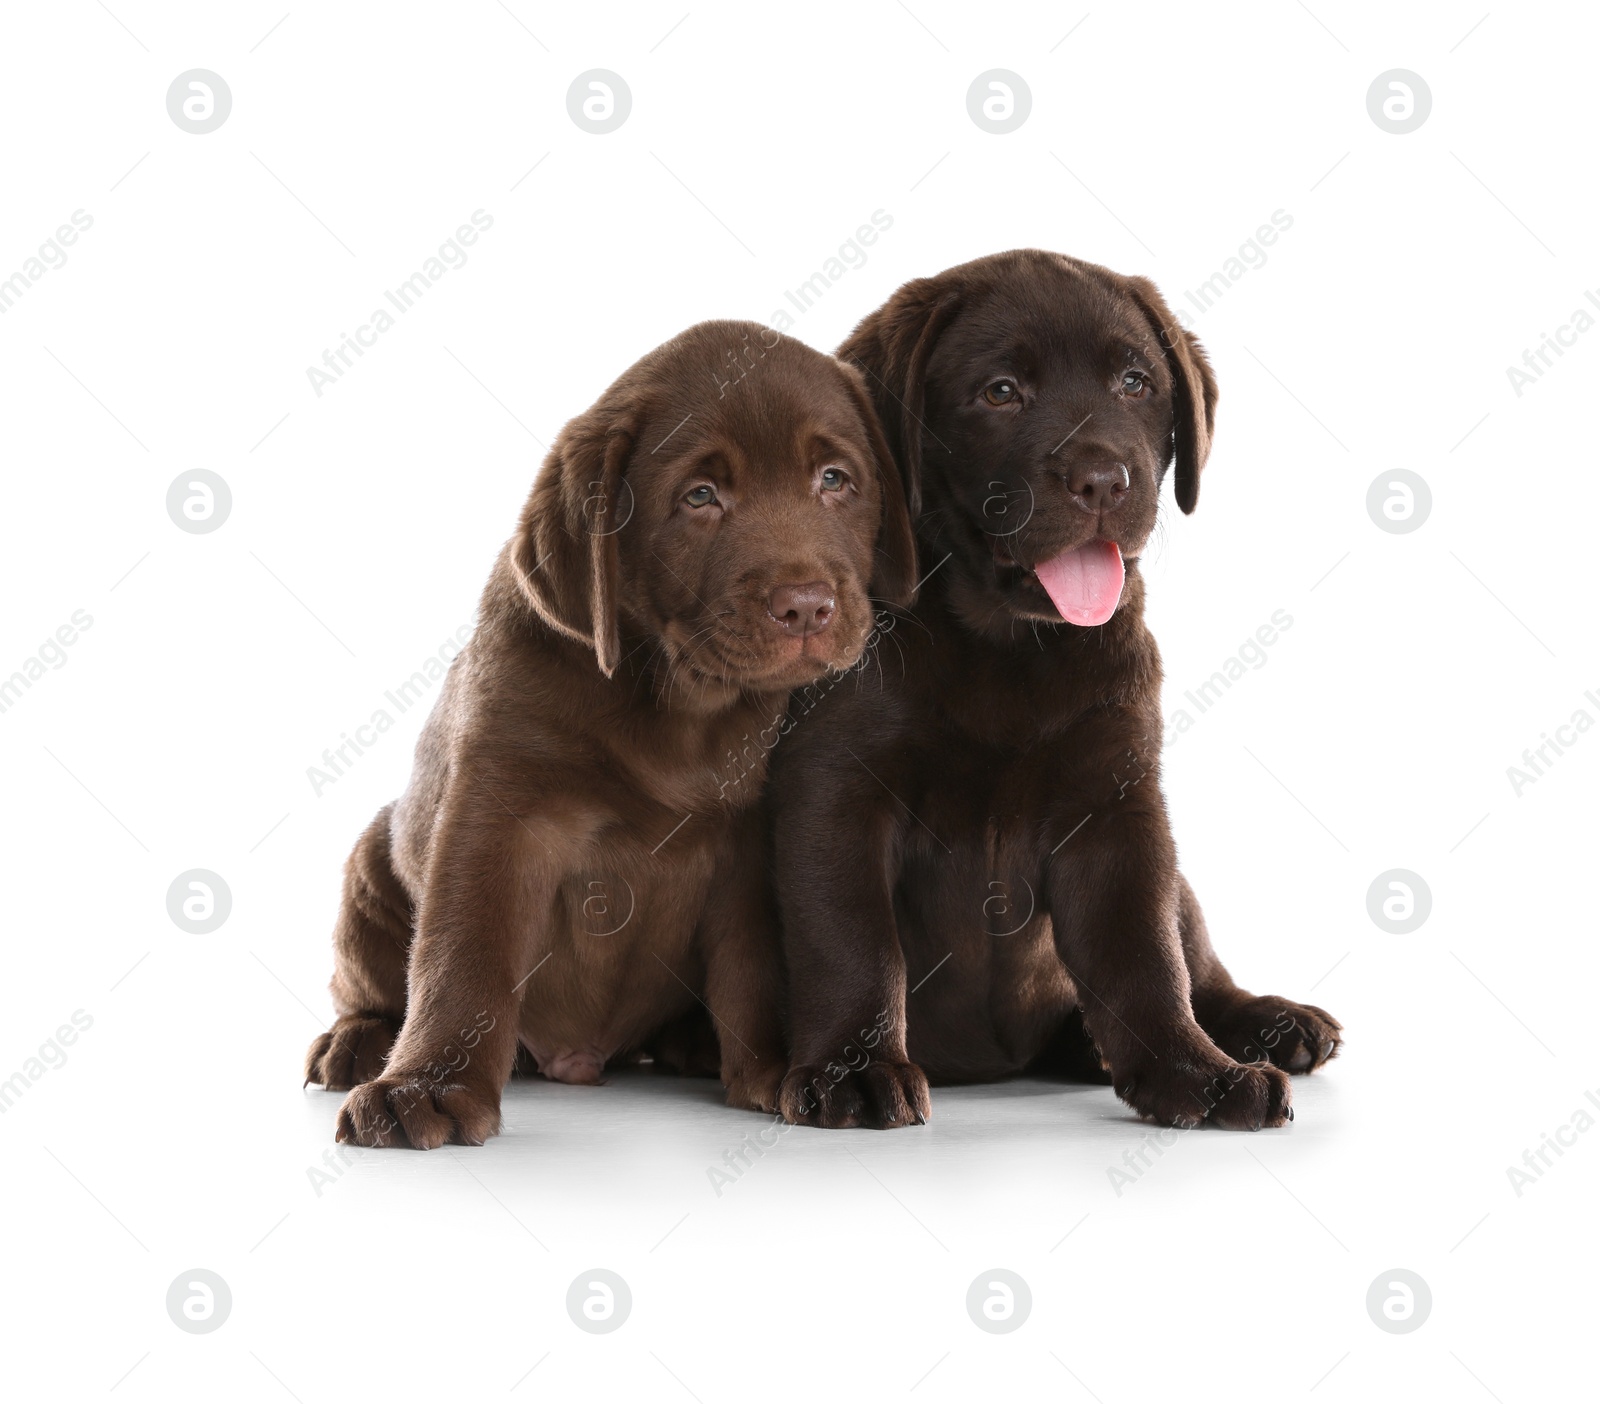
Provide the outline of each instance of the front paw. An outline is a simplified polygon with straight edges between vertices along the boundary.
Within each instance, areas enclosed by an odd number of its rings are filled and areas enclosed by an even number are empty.
[[[1337,1056],[1342,1043],[1342,1026],[1327,1012],[1315,1006],[1302,1005],[1274,996],[1255,996],[1216,1016],[1205,1030],[1225,1053],[1243,1062],[1267,1061],[1292,1073],[1309,1073]]]
[[[381,1074],[398,1032],[398,1024],[382,1016],[340,1015],[329,1030],[319,1035],[308,1049],[304,1068],[305,1084],[316,1083],[330,1091],[344,1091]]]
[[[409,1146],[427,1151],[443,1144],[479,1145],[499,1131],[501,1123],[499,1096],[462,1083],[420,1074],[381,1077],[353,1088],[338,1112],[336,1140],[371,1147]]]
[[[1135,1111],[1162,1124],[1187,1129],[1204,1124],[1249,1131],[1281,1126],[1293,1119],[1289,1078],[1283,1071],[1267,1063],[1242,1064],[1216,1055],[1215,1049],[1210,1056],[1188,1052],[1171,1054],[1164,1059],[1148,1061],[1126,1074],[1114,1069],[1114,1089]]]
[[[796,1066],[787,1073],[779,1093],[778,1109],[787,1122],[826,1128],[863,1127],[885,1129],[927,1122],[932,1113],[927,1080],[920,1068],[908,1062],[871,1062],[854,1071],[840,1064]]]

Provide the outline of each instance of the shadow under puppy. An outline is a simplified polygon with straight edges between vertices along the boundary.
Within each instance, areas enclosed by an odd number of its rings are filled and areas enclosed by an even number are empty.
[[[748,742],[775,729],[790,688],[857,661],[873,624],[869,590],[894,601],[909,597],[914,550],[902,487],[858,371],[754,323],[705,322],[648,354],[561,432],[483,592],[475,634],[455,661],[418,743],[410,786],[361,836],[346,866],[331,986],[339,1018],[308,1050],[307,1079],[350,1092],[339,1112],[337,1138],[365,1145],[479,1143],[500,1128],[500,1095],[520,1045],[550,1079],[591,1084],[705,1001],[721,1037],[721,1074],[731,1105],[772,1111],[784,1067],[781,958],[773,932],[760,813],[768,748]]]
[[[928,1081],[983,1081],[1047,1066],[1105,1077],[1134,1109],[1163,1123],[1260,1129],[1292,1118],[1287,1071],[1309,1071],[1337,1052],[1340,1026],[1324,1010],[1238,989],[1212,949],[1197,900],[1179,872],[1160,783],[1160,656],[1144,622],[1139,558],[1155,526],[1162,481],[1174,460],[1177,504],[1193,512],[1213,430],[1216,383],[1199,343],[1177,323],[1152,283],[1040,250],[987,257],[908,284],[862,322],[838,353],[864,370],[908,488],[925,578],[915,608],[895,631],[904,668],[884,667],[882,688],[835,689],[789,733],[773,765],[776,873],[789,975],[792,1062],[779,1102],[787,1119],[825,1126],[898,1126],[929,1115]],[[877,1028],[867,1060],[860,1031]]]

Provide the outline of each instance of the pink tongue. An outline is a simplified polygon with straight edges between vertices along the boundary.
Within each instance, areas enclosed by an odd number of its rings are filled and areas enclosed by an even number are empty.
[[[1034,572],[1065,621],[1082,626],[1100,626],[1110,619],[1119,602],[1124,580],[1124,568],[1120,548],[1113,542],[1097,540],[1077,550],[1064,553],[1037,566]]]

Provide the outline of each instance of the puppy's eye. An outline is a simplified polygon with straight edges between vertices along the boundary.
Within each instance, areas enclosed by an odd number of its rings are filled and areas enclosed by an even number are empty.
[[[830,466],[823,469],[820,475],[820,483],[823,490],[827,492],[835,492],[842,491],[848,484],[849,480],[846,474],[842,469]]]
[[[692,489],[684,495],[683,500],[689,507],[698,508],[708,506],[717,502],[717,495],[714,486],[703,484]]]
[[[982,393],[982,397],[989,405],[998,407],[1013,402],[1018,398],[1019,392],[1014,382],[1007,379],[1000,379],[988,386]]]
[[[1124,373],[1120,386],[1121,392],[1125,397],[1138,399],[1143,397],[1148,391],[1150,387],[1149,378],[1142,372],[1135,370],[1131,370]]]

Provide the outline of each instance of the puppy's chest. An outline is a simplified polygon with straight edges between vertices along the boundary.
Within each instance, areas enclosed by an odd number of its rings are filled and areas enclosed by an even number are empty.
[[[607,1063],[693,1001],[693,992],[704,980],[694,937],[705,903],[714,890],[715,834],[693,820],[650,847],[630,832],[613,832],[586,863],[566,877],[552,894],[547,947],[523,987],[518,1036],[545,1075],[561,1082],[598,1081]]]
[[[662,807],[682,813],[731,815],[756,801],[765,785],[771,751],[777,743],[783,715],[777,708],[763,708],[716,719],[697,729],[678,727],[651,739],[632,756],[630,768],[640,789]]]
[[[685,942],[701,915],[712,880],[722,834],[719,820],[691,814],[656,829],[612,829],[577,868],[567,874],[553,894],[553,925],[559,946],[564,939],[579,963],[599,967],[654,948],[665,953]]]
[[[1048,759],[1030,752],[975,741],[971,736],[945,735],[924,751],[917,767],[921,782],[917,815],[924,820],[934,837],[982,848],[990,846],[995,833],[1008,831],[1024,821],[1046,787],[1041,783]]]
[[[927,836],[935,857],[956,847],[1004,863],[1006,854],[1031,853],[1048,837],[1084,816],[1140,795],[1141,786],[1157,787],[1155,758],[1113,729],[1091,722],[1043,735],[1025,733],[1017,742],[994,732],[980,738],[961,728],[941,727],[919,748],[913,770],[918,782],[914,811],[923,822],[920,836]]]
[[[934,705],[925,709],[932,724],[947,735],[947,745],[954,749],[979,750],[1004,760],[1024,760],[1030,754],[1071,735],[1085,716],[1108,698],[1107,689],[1064,669],[1004,669],[969,666],[948,671],[940,676],[931,694]]]

